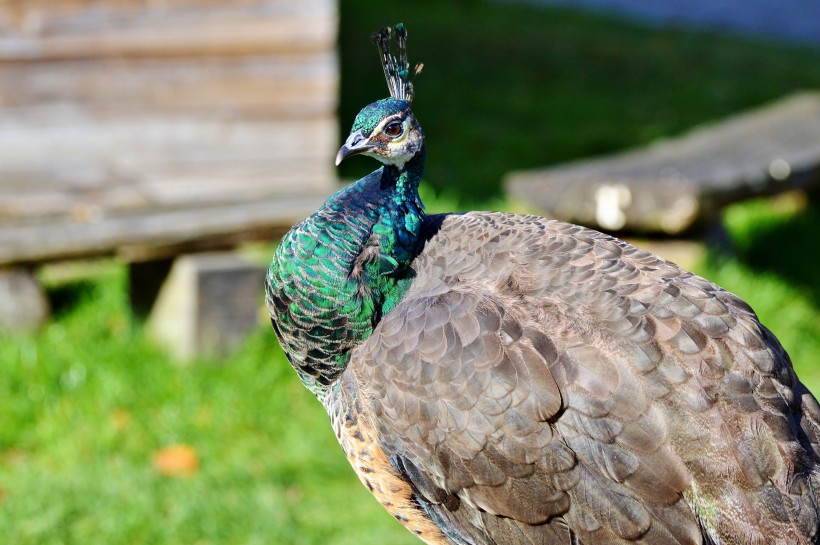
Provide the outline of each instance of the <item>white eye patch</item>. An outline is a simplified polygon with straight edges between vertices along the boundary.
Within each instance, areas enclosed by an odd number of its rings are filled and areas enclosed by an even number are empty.
[[[402,128],[402,132],[392,137],[387,131],[386,133],[386,128],[398,120],[395,116],[384,120],[377,125],[373,132],[373,134],[381,133],[392,139],[398,138],[398,140],[393,140],[389,143],[397,143],[403,141],[407,136],[409,132],[408,130],[409,126],[409,118],[405,118],[401,123]]]

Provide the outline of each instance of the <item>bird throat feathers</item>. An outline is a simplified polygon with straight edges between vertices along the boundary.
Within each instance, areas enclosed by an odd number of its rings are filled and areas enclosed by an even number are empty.
[[[347,365],[351,350],[366,340],[383,316],[397,305],[411,285],[414,273],[410,265],[420,249],[424,211],[417,191],[423,163],[423,153],[401,169],[387,165],[333,195],[322,208],[292,229],[283,239],[276,251],[267,279],[267,295],[275,330],[302,382],[317,395],[326,390]]]

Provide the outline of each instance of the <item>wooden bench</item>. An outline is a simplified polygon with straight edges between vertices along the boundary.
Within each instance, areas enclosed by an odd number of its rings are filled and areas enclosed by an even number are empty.
[[[107,0],[36,1],[0,4],[0,270],[0,328],[41,323],[42,316],[28,323],[9,308],[27,308],[10,299],[34,294],[23,272],[41,264],[65,259],[116,256],[131,262],[136,310],[148,309],[174,257],[192,252],[229,248],[245,240],[271,239],[317,208],[336,186],[333,158],[338,142],[336,111],[338,88],[336,48],[337,7],[335,0],[241,0],[234,2]],[[224,259],[217,269],[227,270]]]
[[[606,157],[580,161],[539,170],[510,173],[505,180],[505,186],[510,196],[533,205],[541,212],[563,220],[592,226],[610,231],[655,232],[679,234],[701,225],[707,225],[717,220],[720,210],[729,203],[754,196],[772,194],[795,188],[808,188],[820,184],[820,93],[802,93],[728,119],[699,127],[680,137],[656,142],[646,147]]]

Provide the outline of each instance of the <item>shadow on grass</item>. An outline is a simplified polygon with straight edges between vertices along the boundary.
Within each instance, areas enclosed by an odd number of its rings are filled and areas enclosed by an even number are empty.
[[[68,314],[83,301],[94,296],[97,290],[97,283],[92,279],[81,279],[67,282],[45,288],[52,308],[52,313],[54,318],[59,318]]]
[[[820,308],[820,275],[817,268],[820,263],[820,198],[816,194],[802,210],[788,217],[778,216],[755,222],[748,222],[743,232],[734,237],[737,258],[749,267],[755,270],[775,273],[790,284],[806,290],[815,306]]]

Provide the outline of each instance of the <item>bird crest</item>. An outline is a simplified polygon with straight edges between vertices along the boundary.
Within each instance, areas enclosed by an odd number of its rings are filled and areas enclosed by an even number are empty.
[[[406,47],[407,41],[407,33],[405,25],[400,22],[393,27],[385,27],[371,35],[371,39],[378,49],[381,57],[381,62],[390,94],[395,99],[412,102],[414,95],[413,82],[416,76],[421,73],[424,64],[417,64],[414,68],[413,76],[410,78],[410,73]],[[397,56],[391,53],[391,38],[394,30],[396,35]]]

